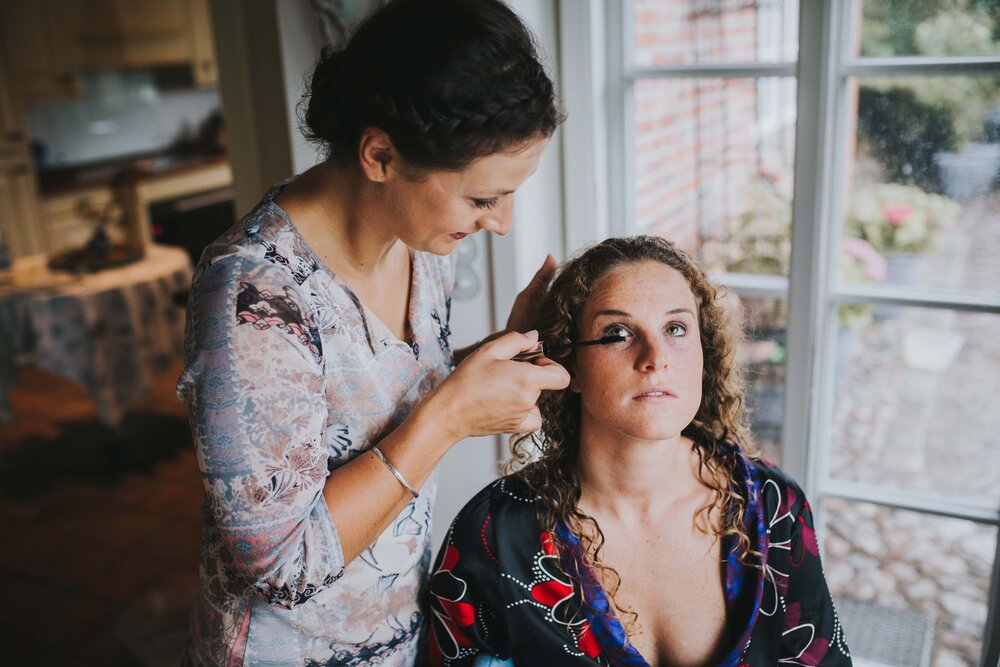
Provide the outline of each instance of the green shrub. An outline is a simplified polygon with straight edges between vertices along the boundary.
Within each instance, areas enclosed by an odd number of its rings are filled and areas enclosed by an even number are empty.
[[[866,144],[872,154],[881,164],[890,180],[903,184],[915,184],[927,192],[942,192],[941,173],[934,156],[941,151],[953,150],[956,146],[952,112],[943,106],[930,105],[920,101],[911,89],[903,88],[881,90],[866,86],[859,89],[857,129],[859,138]]]

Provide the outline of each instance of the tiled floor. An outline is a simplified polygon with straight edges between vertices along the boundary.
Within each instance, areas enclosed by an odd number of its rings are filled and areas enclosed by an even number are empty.
[[[201,483],[188,431],[185,408],[172,393],[179,366],[158,380],[153,392],[126,419],[119,437],[96,423],[94,405],[83,388],[32,367],[23,368],[11,398],[16,420],[0,426],[0,583],[0,663],[6,667],[49,665],[131,666],[177,664],[177,652],[186,638],[186,618],[197,577],[197,556],[200,545]]]

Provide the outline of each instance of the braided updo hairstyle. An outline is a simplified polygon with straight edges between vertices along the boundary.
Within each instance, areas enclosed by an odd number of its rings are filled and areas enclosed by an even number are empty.
[[[329,158],[350,165],[356,158],[361,133],[371,126],[386,132],[405,163],[418,169],[459,170],[475,159],[516,147],[532,138],[549,138],[564,118],[556,104],[554,88],[541,63],[531,35],[518,17],[500,0],[394,0],[365,19],[343,46],[325,48],[313,74],[309,91],[303,99],[305,111],[301,129],[307,138],[322,144]]]

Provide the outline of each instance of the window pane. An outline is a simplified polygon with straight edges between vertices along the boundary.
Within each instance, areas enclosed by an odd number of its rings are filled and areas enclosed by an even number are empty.
[[[850,193],[845,207],[844,242],[841,280],[848,282],[887,282],[905,286],[973,292],[1000,292],[1000,185],[1000,77],[864,78],[857,85],[857,142],[850,179]]]
[[[823,545],[824,568],[855,663],[890,665],[919,665],[923,639],[931,639],[931,666],[980,665],[991,570],[996,547],[997,529],[966,521],[931,516],[867,504],[829,498],[824,501],[827,529]]]
[[[863,0],[859,46],[861,55],[871,57],[910,56],[979,56],[1000,54],[1000,4],[993,0]]]
[[[1000,316],[929,309],[847,305],[840,307],[839,368],[832,381],[838,382],[833,414],[831,474],[837,478],[868,483],[992,507],[1000,506],[1000,410],[996,410],[1000,387]]]
[[[635,65],[722,63],[742,63],[794,61],[797,57],[798,0],[635,0],[632,4],[631,22],[632,32],[632,58]]]
[[[785,299],[736,297],[730,296],[741,301],[746,337],[738,351],[738,358],[746,385],[746,408],[749,414],[755,444],[764,458],[776,464],[781,463],[781,432],[784,404],[787,314],[787,303]]]
[[[791,205],[794,149],[795,83],[793,78],[730,79],[644,79],[635,83],[635,174],[634,191],[637,232],[658,235],[674,240],[700,258],[710,270],[749,273],[787,275],[789,262]]]

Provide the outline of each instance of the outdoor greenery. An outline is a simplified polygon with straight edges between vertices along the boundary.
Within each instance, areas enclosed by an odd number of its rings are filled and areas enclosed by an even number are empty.
[[[919,49],[928,47],[926,43],[918,44],[918,28],[941,15],[960,13],[978,27],[973,34],[1000,43],[1000,0],[877,0],[864,0],[863,9],[861,55],[868,57],[883,57],[895,55],[912,55],[928,52]]]
[[[861,55],[873,57],[904,56],[976,56],[1000,54],[1000,0],[895,0],[891,2],[867,0],[864,4]],[[959,148],[969,141],[979,141],[983,135],[983,119],[987,112],[1000,106],[1000,78],[987,76],[957,76],[953,77],[929,77],[918,80],[893,78],[865,82],[866,87],[874,87],[884,91],[902,87],[912,89],[916,99],[929,107],[946,109],[951,117],[951,132]]]
[[[863,145],[881,163],[887,178],[899,183],[913,183],[930,192],[942,192],[942,171],[934,158],[937,153],[956,148],[952,111],[941,105],[931,105],[921,101],[912,89],[906,88],[878,89],[871,87],[862,87],[859,92],[857,131]]]

